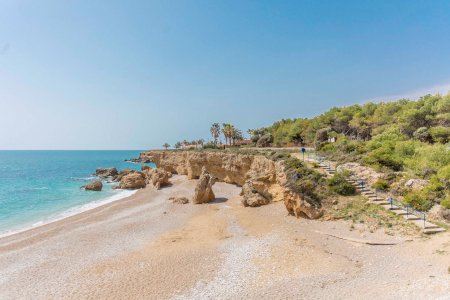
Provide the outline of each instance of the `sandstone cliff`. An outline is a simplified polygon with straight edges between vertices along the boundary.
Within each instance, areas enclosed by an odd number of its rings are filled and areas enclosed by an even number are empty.
[[[140,160],[155,163],[157,167],[176,174],[186,175],[190,179],[198,179],[201,174],[203,166],[214,177],[221,181],[242,186],[248,182],[247,187],[251,184],[251,189],[246,189],[243,194],[245,204],[255,206],[268,203],[272,201],[284,201],[289,213],[298,216],[302,216],[314,219],[321,216],[321,207],[306,201],[288,185],[286,168],[283,160],[275,161],[263,155],[253,155],[243,154],[225,151],[150,151],[141,153]],[[260,201],[253,201],[256,197]],[[245,199],[250,196],[254,199]]]

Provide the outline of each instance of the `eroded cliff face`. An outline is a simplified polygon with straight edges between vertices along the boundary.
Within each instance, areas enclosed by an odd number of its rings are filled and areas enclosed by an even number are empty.
[[[149,151],[141,153],[140,160],[146,162],[152,162],[156,164],[158,168],[177,174],[186,175],[190,179],[197,179],[201,175],[202,167],[206,168],[207,172],[219,180],[225,182],[242,186],[246,183],[251,183],[253,192],[257,192],[261,196],[268,200],[260,202],[284,201],[288,212],[298,217],[302,216],[313,219],[320,217],[322,213],[320,207],[315,206],[302,199],[302,197],[289,188],[285,166],[283,161],[274,161],[262,155],[252,155],[242,154],[224,151]],[[242,194],[245,202],[247,197],[256,195],[246,195],[246,188]]]

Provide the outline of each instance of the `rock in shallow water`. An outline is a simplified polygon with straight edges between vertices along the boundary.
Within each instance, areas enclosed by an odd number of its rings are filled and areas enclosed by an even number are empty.
[[[95,174],[96,175],[102,178],[113,177],[118,175],[118,172],[116,168],[97,168]]]
[[[102,182],[100,180],[96,180],[84,186],[85,191],[86,190],[93,191],[101,191],[103,186]]]

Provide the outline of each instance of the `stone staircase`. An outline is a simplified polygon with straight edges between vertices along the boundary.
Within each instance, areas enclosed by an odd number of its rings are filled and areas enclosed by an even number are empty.
[[[366,185],[362,179],[352,176],[348,180],[357,190],[360,193],[364,196],[369,199],[370,202],[381,206],[386,209],[391,211],[396,214],[401,216],[414,224],[420,228],[424,234],[432,234],[445,231],[445,229],[426,220],[426,213],[416,211],[411,208],[403,206],[401,203],[391,198],[386,199],[380,195],[374,190]],[[332,163],[323,160],[319,160],[309,157],[307,161],[318,163],[319,167],[323,170],[327,177],[333,176],[336,172],[336,170]]]

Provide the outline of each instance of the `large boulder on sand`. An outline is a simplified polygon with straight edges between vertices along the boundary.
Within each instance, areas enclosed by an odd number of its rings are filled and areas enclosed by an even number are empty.
[[[266,197],[258,192],[253,185],[253,182],[249,180],[244,184],[242,188],[241,195],[243,196],[242,203],[245,206],[255,207],[263,205],[270,203],[270,197]]]
[[[96,180],[96,181],[91,182],[88,184],[84,186],[85,191],[86,190],[93,191],[101,191],[103,186],[102,182],[100,180]]]
[[[116,168],[99,168],[97,169],[96,170],[95,175],[102,178],[113,177],[117,176],[118,174],[118,172]]]
[[[132,172],[130,173],[125,175],[121,177],[119,185],[119,188],[124,189],[137,189],[144,188],[146,185],[145,176],[143,173],[137,172]]]
[[[146,177],[146,181],[147,183],[151,183],[156,189],[160,189],[162,186],[166,186],[170,184],[169,179],[170,179],[172,175],[171,173],[161,169],[157,169],[147,168],[143,170]]]
[[[215,199],[215,196],[213,192],[212,187],[215,182],[215,178],[213,177],[207,172],[205,167],[203,167],[202,170],[201,174],[196,187],[194,196],[192,200],[193,204],[198,204],[207,203]]]

